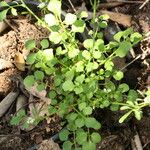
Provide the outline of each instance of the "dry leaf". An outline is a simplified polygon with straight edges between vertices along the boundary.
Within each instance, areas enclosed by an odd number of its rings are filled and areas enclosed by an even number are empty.
[[[25,62],[23,54],[22,54],[19,52],[17,52],[14,58],[14,62],[17,68],[21,71],[25,71]]]
[[[103,14],[105,14],[109,15],[110,19],[111,20],[120,24],[124,26],[130,27],[131,25],[131,16],[129,15],[127,15],[120,13],[113,12],[105,10],[101,10],[103,11],[99,11]]]

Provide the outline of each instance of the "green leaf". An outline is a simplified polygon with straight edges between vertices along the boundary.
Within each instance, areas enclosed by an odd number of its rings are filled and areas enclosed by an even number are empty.
[[[42,47],[42,49],[45,49],[49,47],[49,43],[48,39],[43,39],[40,43]]]
[[[15,117],[14,115],[10,122],[11,125],[15,125],[15,126],[19,125],[19,124],[25,116],[26,116],[25,111],[24,109],[20,109],[22,110],[18,111],[17,115]]]
[[[85,123],[86,127],[95,129],[96,130],[100,129],[101,125],[100,124],[95,118],[89,117],[85,119]]]
[[[73,32],[77,32],[81,33],[84,32],[85,26],[85,22],[82,20],[76,20],[74,24],[72,26],[72,30]]]
[[[41,83],[36,86],[36,87],[39,92],[43,90],[45,90],[45,85],[46,87],[45,83]]]
[[[80,128],[84,126],[85,122],[83,118],[79,117],[75,120],[75,122],[76,126]]]
[[[112,71],[113,67],[114,67],[114,63],[110,60],[109,60],[105,62],[104,67],[106,70]]]
[[[72,81],[70,80],[68,80],[64,82],[62,86],[63,90],[66,91],[73,91],[74,87],[74,85]]]
[[[82,11],[80,14],[80,18],[87,18],[88,16],[88,15],[87,11]]]
[[[103,15],[102,15],[98,18],[101,20],[108,20],[110,18],[109,15],[105,14]]]
[[[83,110],[83,114],[86,115],[91,115],[92,113],[92,109],[89,105],[87,108],[86,106]]]
[[[48,98],[54,99],[56,96],[57,95],[55,91],[51,90],[53,91],[50,91],[48,95],[50,97]]]
[[[115,41],[120,42],[122,37],[123,37],[124,32],[122,31],[119,32],[114,35],[114,40],[117,40]]]
[[[115,80],[121,80],[124,76],[124,75],[122,71],[117,71],[113,76]]]
[[[87,60],[89,60],[91,57],[91,55],[89,51],[85,50],[82,52],[82,56]]]
[[[91,49],[94,45],[94,43],[93,39],[87,39],[83,42],[83,46],[87,49]]]
[[[99,51],[93,51],[93,53],[92,53],[94,58],[97,59],[99,59],[102,55],[100,54],[103,54]]]
[[[69,13],[67,13],[65,17],[65,22],[64,20],[65,24],[70,25],[71,25],[77,20],[77,16],[73,14]]]
[[[68,140],[68,136],[70,133],[67,129],[63,129],[61,132],[60,130],[59,137],[61,141],[64,141]]]
[[[88,142],[84,142],[82,146],[82,150],[96,150],[96,144],[90,141]]]
[[[44,73],[42,71],[38,71],[38,70],[34,72],[34,76],[36,80],[43,80],[44,78]]]
[[[128,91],[129,90],[129,86],[127,84],[123,83],[119,85],[118,90],[119,90],[123,93]]]
[[[69,141],[65,141],[63,144],[63,150],[72,150],[72,146],[74,144]]]
[[[143,116],[143,112],[140,110],[136,110],[135,109],[134,114],[137,120],[141,120],[142,116]]]
[[[46,14],[44,20],[45,18],[45,22],[51,27],[57,25],[58,25],[58,21],[54,15],[50,13],[51,14]]]
[[[31,50],[35,48],[36,46],[35,40],[31,39],[25,42],[25,47],[27,50]]]
[[[75,121],[76,117],[77,119],[78,114],[76,113],[71,113],[66,116],[68,117],[66,117],[68,122],[72,122]]]
[[[75,81],[81,84],[82,84],[85,78],[85,76],[86,75],[82,74],[81,75],[76,77]]]
[[[6,3],[8,2],[2,1],[0,3],[1,8],[2,7],[8,6],[8,7],[10,6]]]
[[[50,115],[52,115],[56,114],[58,110],[54,107],[50,105],[48,108],[48,111]]]
[[[49,37],[50,41],[56,44],[60,43],[60,42],[62,39],[62,37],[60,33],[56,32],[51,32],[51,33]]]
[[[79,53],[80,52],[79,49],[72,49],[70,50],[69,50],[68,54],[69,58],[73,58],[77,56]]]
[[[6,15],[9,9],[4,9],[6,10],[0,11],[0,22],[4,20],[5,18],[6,20]]]
[[[36,54],[34,53],[32,53],[28,55],[26,61],[26,63],[30,65],[34,64],[34,63],[36,60]]]
[[[115,51],[117,57],[118,56],[122,58],[126,56],[129,51],[132,47],[131,43],[126,41],[124,41],[119,44],[119,48]]]
[[[65,76],[66,80],[73,80],[75,71],[73,70],[75,69],[72,69],[70,70],[65,73]]]
[[[119,119],[119,123],[123,123],[126,118],[132,113],[132,110],[128,112]]]
[[[54,82],[55,86],[59,86],[60,85],[62,81],[61,77],[57,76],[59,77],[56,76],[54,79]]]
[[[107,21],[103,21],[99,23],[100,28],[106,28],[108,24],[107,25]]]
[[[34,85],[35,81],[34,76],[32,75],[27,76],[24,80],[24,85],[29,88],[30,87],[32,87]]]
[[[91,141],[92,139],[93,143],[95,143],[95,144],[100,142],[101,141],[101,137],[98,133],[94,132],[91,134]]]
[[[18,14],[17,15],[17,10],[15,8],[11,8],[11,11],[12,15],[17,16]]]
[[[48,10],[54,13],[55,15],[60,16],[61,14],[61,1],[57,0],[51,0],[48,5]]]
[[[78,94],[82,93],[83,91],[83,87],[81,86],[76,86],[74,89],[75,93]]]
[[[119,105],[113,104],[110,106],[110,110],[113,111],[118,111],[119,109]]]
[[[78,132],[78,134],[76,136],[76,140],[78,144],[82,144],[87,141],[87,133],[83,131],[82,131]]]
[[[86,109],[86,103],[84,102],[80,103],[79,102],[78,107],[81,112],[85,107]]]
[[[140,33],[136,32],[132,34],[131,33],[130,39],[133,44],[134,45],[138,43],[138,42],[142,40],[142,35]]]
[[[138,95],[136,91],[134,90],[130,90],[128,94],[127,99],[128,101],[132,101],[132,102],[136,101],[136,100],[138,97]]]
[[[82,61],[80,61],[75,64],[76,68],[76,72],[83,72],[84,70],[84,62]]]

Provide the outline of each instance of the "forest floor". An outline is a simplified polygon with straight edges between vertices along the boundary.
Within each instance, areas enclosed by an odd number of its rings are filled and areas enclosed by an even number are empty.
[[[105,34],[106,41],[110,39],[113,31],[117,32],[118,26],[121,30],[131,27],[143,35],[144,39],[135,47],[133,49],[127,57],[116,62],[117,66],[121,68],[125,66],[125,76],[123,81],[128,84],[131,88],[143,91],[150,88],[150,13],[150,1],[143,6],[144,0],[136,1],[128,1],[112,2],[112,0],[108,0],[99,4],[97,12],[101,14],[105,13],[110,15],[110,22]],[[32,38],[38,40],[48,35],[47,31],[35,25],[28,17],[22,16],[16,17],[8,16],[6,23],[7,27],[5,30],[0,32],[0,102],[15,88],[18,88],[21,92],[20,86],[16,85],[18,81],[13,77],[18,76],[25,77],[26,71],[24,71],[24,66],[20,66],[21,63],[25,64],[22,55],[26,56],[28,55],[24,48],[24,43],[28,38]],[[150,108],[145,108],[143,117],[141,121],[137,121],[134,117],[122,124],[117,123],[120,116],[119,112],[111,112],[107,110],[96,110],[94,114],[101,123],[102,125],[101,133],[103,140],[97,145],[97,150],[142,150],[136,147],[136,142],[141,143],[144,150],[150,150]],[[51,119],[51,124],[43,122],[36,127],[34,127],[28,131],[22,130],[20,126],[12,127],[9,122],[12,116],[15,112],[16,102],[13,102],[5,114],[0,119],[0,150],[28,150],[26,149],[33,150],[32,146],[40,144],[44,140],[49,138],[60,130],[59,119],[56,117]],[[88,0],[73,0],[72,3],[77,10],[86,10],[90,12],[91,8]],[[73,12],[72,8],[68,2],[63,1],[65,8],[68,12]],[[55,150],[59,149],[57,144],[55,145],[52,141],[52,145],[56,148],[50,148]],[[40,150],[50,150],[46,144]]]

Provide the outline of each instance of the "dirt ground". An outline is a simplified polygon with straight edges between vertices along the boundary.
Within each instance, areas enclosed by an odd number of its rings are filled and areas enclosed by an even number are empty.
[[[99,5],[98,13],[105,10],[112,12],[119,13],[126,15],[131,19],[129,22],[130,26],[126,26],[122,23],[118,23],[113,17],[112,20],[113,24],[116,23],[121,29],[125,29],[128,27],[133,27],[134,31],[138,31],[145,37],[140,44],[133,48],[133,51],[123,60],[127,66],[125,72],[125,78],[122,80],[127,83],[131,88],[138,89],[143,91],[150,88],[150,14],[150,2],[145,4],[145,5],[141,10],[140,7],[144,1],[139,1],[142,3],[137,3],[137,1],[132,1],[132,3],[123,3],[117,6],[112,6],[112,0],[101,1],[104,2]],[[0,33],[0,62],[2,67],[0,67],[0,101],[11,91],[17,88],[20,88],[14,80],[12,80],[13,77],[18,75],[24,77],[26,73],[26,69],[21,70],[16,60],[18,60],[25,65],[21,55],[25,56],[29,55],[27,54],[24,48],[24,42],[28,39],[34,38],[38,41],[43,37],[48,37],[48,32],[44,29],[40,28],[32,23],[29,18],[20,16],[16,18],[8,17],[6,24],[8,25],[7,29]],[[102,124],[101,134],[103,139],[97,146],[97,150],[140,150],[134,147],[135,137],[139,137],[141,143],[144,150],[150,150],[150,108],[145,108],[144,112],[144,116],[141,121],[137,121],[133,118],[122,124],[117,123],[120,116],[118,112],[111,113],[107,110],[96,110],[95,115],[96,117]],[[29,148],[40,143],[45,139],[49,138],[56,133],[57,133],[60,128],[56,120],[60,120],[57,118],[52,119],[53,124],[52,126],[44,122],[43,122],[35,128],[27,132],[22,130],[18,127],[13,127],[9,125],[9,120],[14,112],[15,103],[14,102],[7,112],[0,120],[0,150],[33,150]],[[85,8],[90,11],[91,9],[90,5],[88,0],[76,1],[71,1],[76,9],[81,9],[81,4],[85,4]],[[71,12],[73,11],[71,6],[70,6],[69,2],[63,1],[64,9]],[[50,148],[55,150],[59,150],[59,146],[52,143],[55,148]],[[43,147],[39,150],[49,150],[46,145],[43,149]],[[108,28],[112,28],[111,23]],[[46,141],[42,144],[45,145]],[[132,63],[128,65],[131,61]]]

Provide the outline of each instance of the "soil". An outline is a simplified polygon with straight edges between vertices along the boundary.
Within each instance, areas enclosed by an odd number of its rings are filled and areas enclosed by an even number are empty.
[[[8,93],[16,88],[20,88],[17,82],[12,81],[12,76],[18,76],[16,75],[24,76],[27,72],[19,70],[15,64],[15,57],[17,52],[22,53],[24,60],[29,53],[25,50],[24,44],[27,39],[36,39],[38,43],[38,41],[43,38],[48,38],[48,31],[34,24],[33,20],[27,17],[20,16],[17,18],[8,18],[9,23],[7,28],[4,32],[0,33],[0,60],[5,61],[12,64],[0,68],[0,102]],[[136,3],[130,4],[126,4],[107,9],[107,10],[121,13],[131,15],[132,19],[131,26],[136,31],[140,32],[144,37],[140,44],[133,48],[134,55],[128,55],[127,58],[120,60],[115,61],[123,62],[123,65],[126,65],[132,61],[131,65],[125,68],[125,77],[123,81],[127,83],[131,88],[138,89],[144,91],[150,88],[150,37],[145,35],[150,32],[150,3],[148,3],[141,9],[138,8],[142,5],[135,2]],[[131,118],[126,122],[122,124],[117,123],[120,116],[119,112],[110,113],[108,110],[96,110],[95,115],[98,120],[102,123],[102,128],[100,132],[103,140],[97,145],[97,150],[132,150],[132,143],[134,136],[138,134],[144,150],[150,150],[150,108],[145,108],[144,112],[144,116],[141,121],[138,121],[133,118]],[[14,112],[15,102],[13,104],[6,114],[1,118],[0,123],[0,150],[25,150],[31,147],[36,144],[42,143],[39,150],[59,150],[59,146],[55,142],[50,143],[49,138],[60,130],[60,118],[54,118],[49,121],[54,125],[50,126],[48,122],[43,122],[36,128],[32,130],[27,132],[22,130],[18,127],[13,127],[8,125],[11,117],[12,112]],[[75,8],[80,9],[82,2],[83,2],[89,11],[91,8],[89,1],[85,0],[80,1],[76,0],[72,1]],[[72,8],[68,2],[63,1],[64,7],[67,11],[72,11]],[[127,28],[120,24],[117,25],[122,29]],[[134,60],[139,54],[142,56],[138,59]],[[117,68],[122,68],[119,63]],[[113,1],[103,1],[111,3]],[[55,148],[49,148],[47,147],[54,147]]]

